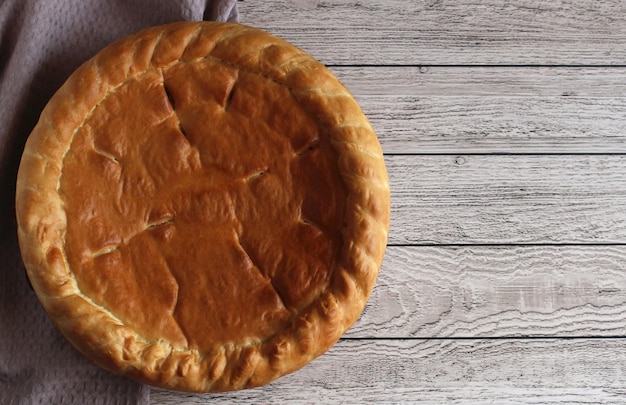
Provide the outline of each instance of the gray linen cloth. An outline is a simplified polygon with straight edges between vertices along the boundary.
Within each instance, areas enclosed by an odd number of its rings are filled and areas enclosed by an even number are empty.
[[[17,244],[14,208],[15,179],[23,146],[41,111],[54,92],[78,66],[110,42],[146,27],[182,20],[204,20],[238,21],[236,0],[0,0],[0,118],[2,123],[0,127],[0,404],[132,404],[149,402],[149,389],[128,379],[114,376],[94,366],[71,347],[51,323],[28,284]]]

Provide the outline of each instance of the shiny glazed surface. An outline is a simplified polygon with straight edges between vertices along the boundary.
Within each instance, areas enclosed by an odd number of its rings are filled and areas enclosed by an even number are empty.
[[[209,58],[191,63],[179,63],[170,68],[145,72],[126,82],[107,95],[87,117],[74,136],[63,166],[60,190],[66,209],[74,214],[68,218],[66,249],[70,266],[77,275],[79,288],[96,302],[153,340],[162,336],[175,343],[205,350],[217,343],[247,344],[250,335],[263,339],[289,323],[295,313],[308,305],[326,287],[338,257],[346,193],[327,134],[292,96],[289,89],[253,72],[243,71],[216,59]]]

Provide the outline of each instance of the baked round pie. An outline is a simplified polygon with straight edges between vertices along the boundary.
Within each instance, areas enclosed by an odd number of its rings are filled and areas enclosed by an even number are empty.
[[[183,391],[226,391],[262,385],[297,369],[329,349],[358,318],[375,283],[386,245],[390,208],[389,185],[381,149],[373,129],[352,96],[324,66],[299,49],[260,30],[235,23],[195,22],[153,27],[113,43],[79,68],[50,100],[25,146],[17,181],[16,206],[20,247],[29,278],[47,313],[75,348],[101,367],[151,385]]]

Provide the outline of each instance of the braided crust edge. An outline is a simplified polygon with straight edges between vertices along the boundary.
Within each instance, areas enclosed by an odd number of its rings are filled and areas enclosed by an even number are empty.
[[[323,65],[295,47],[258,29],[234,23],[195,22],[170,24],[147,29],[110,45],[78,69],[56,93],[45,108],[25,147],[17,177],[16,209],[20,247],[29,278],[43,306],[62,333],[83,354],[101,367],[151,385],[183,391],[212,392],[233,390],[263,385],[304,365],[329,349],[358,318],[373,288],[383,258],[389,225],[390,200],[388,179],[381,148],[373,129],[350,93]],[[124,324],[105,308],[97,305],[81,292],[64,253],[66,214],[58,191],[64,157],[76,132],[86,117],[107,94],[130,78],[147,70],[167,67],[181,60],[190,61],[211,57],[259,74],[288,88],[305,109],[317,116],[320,124],[327,129],[338,156],[338,166],[348,192],[343,243],[338,268],[333,272],[327,290],[299,314],[289,328],[279,331],[268,339],[243,346],[219,346],[208,352],[174,346],[166,340],[149,341]]]

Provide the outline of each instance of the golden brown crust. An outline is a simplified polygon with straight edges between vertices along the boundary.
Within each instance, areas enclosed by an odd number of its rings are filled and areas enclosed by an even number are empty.
[[[142,31],[108,47],[78,69],[50,101],[26,144],[18,176],[16,202],[20,246],[28,274],[43,306],[66,337],[81,352],[102,367],[152,385],[184,391],[223,391],[262,385],[299,368],[328,349],[359,316],[374,285],[385,249],[389,222],[389,186],[381,149],[374,131],[351,95],[323,65],[285,42],[259,30],[235,23],[175,23]],[[186,298],[197,280],[203,283],[238,283],[193,270],[194,279],[185,280],[170,266],[166,240],[179,240],[186,231],[196,241],[187,247],[208,256],[237,262],[237,279],[248,277],[249,293],[221,286],[243,318],[232,339],[216,330],[202,335],[195,326],[205,315],[219,323],[234,312],[208,314],[196,304],[207,296]],[[276,138],[272,147],[282,144],[278,158],[258,145],[257,159],[235,164],[220,152],[244,153],[231,143],[201,146],[198,117],[218,117],[209,110],[198,112],[198,94],[207,94],[223,111],[232,108],[238,130],[246,133],[259,122],[244,122],[246,115],[264,118],[265,134],[287,133],[289,140]],[[125,146],[126,139],[108,142],[116,135],[91,135],[103,128],[129,128],[134,122],[115,119],[134,107],[165,134],[184,124],[194,150],[179,136],[157,146],[176,152],[176,164],[166,163],[162,173],[155,162],[129,163],[160,154],[146,150],[148,144]],[[113,274],[103,282],[94,280],[122,262],[131,273],[142,259],[152,269],[164,268],[157,284],[135,272],[134,287],[125,282],[117,286],[127,293],[130,309],[124,309],[107,289],[118,280]],[[168,188],[174,184],[168,173],[178,171],[200,176],[206,153],[229,174],[197,179],[193,186],[174,190],[160,207],[153,204],[161,179],[169,179]],[[283,203],[292,216],[312,215],[318,223],[295,224],[287,231],[267,229],[277,220],[267,216],[267,202],[282,205],[281,186],[292,177],[298,180],[291,185],[301,204],[293,207],[288,195]],[[193,225],[193,215],[203,215],[188,194],[202,188],[225,197],[205,201],[226,224],[211,222],[214,236],[201,235]],[[108,217],[107,222],[97,218],[105,194],[125,193],[132,182],[134,201],[105,210],[110,215],[118,209],[129,215],[127,223]],[[291,242],[295,239],[310,242],[313,253],[329,259],[302,274],[276,268],[287,263],[298,265],[307,248]],[[121,178],[117,167],[123,163],[135,171],[148,166],[152,172],[132,179],[157,178],[143,183]],[[285,104],[277,104],[265,115],[253,94],[285,98]],[[266,212],[259,215],[248,201],[253,188],[270,191],[259,200]],[[285,246],[284,258],[270,258],[277,248],[264,246],[263,239]],[[102,191],[107,185],[98,178],[116,178],[127,186]],[[262,179],[265,188],[253,184],[268,167],[276,173]],[[144,126],[137,124],[135,144],[141,143]],[[170,99],[148,96],[155,87]],[[90,161],[105,174],[90,175]],[[170,221],[179,221],[187,226],[168,230]],[[247,298],[263,306],[264,312],[245,303]],[[232,184],[234,178],[250,182],[245,187]],[[252,223],[259,223],[260,232],[246,231]],[[151,105],[127,106],[129,99]],[[154,303],[155,311],[144,311],[147,303]],[[181,258],[178,262],[194,264],[193,258]],[[194,89],[185,88],[193,75]],[[210,73],[221,79],[204,80]],[[241,95],[231,95],[236,84]],[[197,86],[208,86],[211,90],[199,91]],[[101,265],[104,258],[115,265]],[[180,288],[187,296],[177,296]]]

